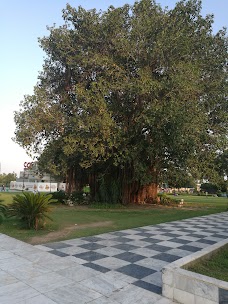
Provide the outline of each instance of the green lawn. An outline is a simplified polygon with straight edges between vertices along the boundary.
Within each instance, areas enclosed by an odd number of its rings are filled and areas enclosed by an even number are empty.
[[[210,259],[206,259],[203,261],[201,261],[192,266],[187,268],[188,270],[204,275],[228,282],[228,245],[225,246],[225,247],[218,252],[213,255]]]
[[[166,222],[215,213],[226,211],[228,199],[227,198],[201,197],[184,196],[185,206],[182,208],[151,206],[129,206],[128,208],[114,209],[98,209],[83,207],[71,207],[60,205],[53,205],[53,211],[51,215],[53,219],[53,222],[48,222],[44,229],[39,231],[21,229],[19,222],[13,218],[4,220],[4,221],[0,227],[0,232],[27,242],[32,242],[32,238],[36,236],[44,237],[54,231],[59,233],[52,241],[79,237],[83,236],[94,235],[101,233],[124,229],[156,224]],[[13,194],[9,193],[0,193],[0,199],[4,199],[4,203],[11,203]],[[66,234],[60,232],[69,227],[75,227],[76,228]],[[41,239],[39,242],[43,243],[46,241]],[[178,198],[182,198],[180,195]]]

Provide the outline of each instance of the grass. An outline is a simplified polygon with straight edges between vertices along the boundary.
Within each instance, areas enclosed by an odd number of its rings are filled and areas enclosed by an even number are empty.
[[[186,203],[183,208],[179,208],[152,206],[131,206],[123,208],[107,208],[109,209],[99,208],[96,204],[96,208],[90,207],[70,207],[62,205],[54,205],[53,211],[51,215],[53,222],[47,222],[45,228],[39,231],[22,229],[19,221],[14,218],[6,219],[4,221],[0,227],[0,232],[8,235],[26,242],[31,242],[32,238],[39,236],[45,238],[49,233],[54,231],[59,233],[53,241],[57,241],[65,239],[75,238],[85,236],[94,235],[106,232],[162,223],[215,213],[226,211],[228,199],[227,198],[187,196],[178,196],[179,199],[183,198]],[[6,204],[10,203],[14,194],[10,193],[0,193],[0,199],[3,199]],[[83,225],[80,229],[73,229],[67,235],[60,232],[68,227],[72,227],[76,225],[79,227]],[[101,225],[106,222],[110,224],[107,225]],[[92,223],[94,227],[90,227]],[[41,243],[46,241],[41,241]]]
[[[194,272],[211,277],[228,282],[228,245],[226,245],[219,251],[213,255],[212,254],[211,258],[205,260],[188,267],[187,269]]]

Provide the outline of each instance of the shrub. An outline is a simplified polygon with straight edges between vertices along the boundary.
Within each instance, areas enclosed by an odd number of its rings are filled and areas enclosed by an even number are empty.
[[[216,184],[208,183],[203,183],[205,184],[201,184],[201,191],[207,192],[209,194],[216,194],[219,189],[217,185]]]
[[[65,191],[59,190],[61,191],[59,191],[52,193],[52,198],[58,202],[64,204],[65,204],[67,199],[68,199],[68,197]]]
[[[166,193],[160,193],[158,194],[159,202],[160,204],[165,205],[175,205],[179,204],[180,200],[167,195]]]
[[[42,194],[38,193],[36,194],[28,192],[23,192],[23,194],[18,194],[13,197],[13,203],[9,204],[5,213],[6,217],[12,217],[14,216],[20,219],[29,229],[33,228],[37,230],[44,222],[45,218],[52,219],[47,215],[51,210],[50,203],[55,202],[52,198],[52,194]]]
[[[82,191],[76,191],[72,192],[69,198],[69,200],[75,204],[76,205],[88,205],[89,203],[90,196],[87,192],[87,194]]]
[[[5,205],[1,203],[2,201],[1,199],[0,202],[0,225],[3,221],[4,217],[6,217],[6,215],[8,207]]]

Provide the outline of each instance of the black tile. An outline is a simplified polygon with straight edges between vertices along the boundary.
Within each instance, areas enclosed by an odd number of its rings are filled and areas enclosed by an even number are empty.
[[[214,237],[224,239],[228,238],[228,236],[217,234],[215,234],[210,237]]]
[[[187,244],[191,241],[177,238],[173,238],[173,239],[168,240],[171,242],[173,242],[183,244]]]
[[[208,230],[206,229],[205,228],[204,232],[211,233],[213,233],[214,235],[215,231],[214,230],[210,230],[209,228]]]
[[[86,252],[78,254],[74,254],[73,256],[74,256],[81,259],[88,261],[93,261],[98,260],[104,258],[105,258],[108,256],[98,253],[99,252],[89,251],[87,252]]]
[[[179,259],[181,258],[178,256],[173,255],[165,253],[161,253],[152,257],[154,258],[152,259],[156,259],[164,261],[171,263],[174,261],[178,260]]]
[[[48,252],[51,253],[60,257],[65,257],[70,255],[57,250],[53,250]]]
[[[127,243],[132,241],[134,240],[129,238],[122,236],[124,237],[118,236],[120,237],[113,238],[110,240],[123,243]]]
[[[114,257],[122,260],[127,261],[131,263],[133,263],[146,258],[145,256],[140,255],[130,252],[126,252],[119,254],[114,256]]]
[[[205,238],[207,236],[203,235],[201,235],[196,233],[191,235],[192,237],[201,238]]]
[[[164,246],[157,244],[153,244],[145,247],[159,252],[165,252],[169,250],[173,249],[173,248],[165,246]]]
[[[120,236],[125,236],[129,235],[129,233],[118,231],[110,233],[113,235]]]
[[[67,244],[59,242],[54,242],[56,243],[50,243],[42,245],[45,246],[49,248],[56,249],[60,249],[70,247],[72,247],[72,245]]]
[[[219,288],[219,304],[227,304],[228,302],[228,290],[223,289]]]
[[[185,250],[193,252],[196,252],[202,249],[200,248],[189,245],[184,245],[180,247],[177,248],[180,249]]]
[[[143,232],[139,232],[141,233],[137,233],[137,235],[147,238],[154,236],[158,235],[157,234],[153,232],[154,233]]]
[[[169,233],[166,233],[162,234],[162,235],[175,238],[175,237],[179,237],[180,235],[181,234]]]
[[[93,263],[86,263],[82,265],[85,266],[101,272],[104,273],[108,272],[111,270],[107,268]]]
[[[84,237],[80,239],[90,242],[96,242],[104,240],[100,237],[92,236],[88,237]]]
[[[187,229],[182,229],[179,231],[184,232],[186,232],[192,234],[196,231],[195,230]]]
[[[164,241],[159,239],[153,238],[145,238],[141,240],[149,243],[153,243],[151,244],[155,243],[158,243]]]
[[[170,229],[164,228],[160,228],[159,231],[165,232],[169,233],[170,231]]]
[[[133,250],[139,248],[139,247],[133,245],[127,244],[119,244],[117,245],[111,246],[111,247],[127,251]]]
[[[156,293],[160,295],[162,294],[162,287],[157,286],[153,284],[148,283],[140,280],[137,281],[132,283],[132,285],[134,285],[142,288],[152,292]]]
[[[134,264],[130,264],[114,270],[119,272],[138,279],[141,279],[158,271],[141,266]]]
[[[79,247],[90,250],[95,250],[100,249],[105,247],[105,246],[95,243],[87,243],[89,244],[84,244],[77,247]]]
[[[211,245],[216,243],[216,241],[214,241],[203,239],[198,240],[197,242]]]
[[[139,232],[146,233],[151,231],[145,228],[134,228],[134,230]]]

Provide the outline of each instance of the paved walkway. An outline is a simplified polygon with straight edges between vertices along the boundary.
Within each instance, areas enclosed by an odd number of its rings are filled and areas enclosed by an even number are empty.
[[[161,296],[161,269],[167,264],[220,241],[228,238],[228,212],[207,216],[199,217],[178,221],[115,232],[107,233],[91,237],[87,237],[42,245],[33,246],[9,237],[0,233],[0,304],[6,304],[81,304],[85,303],[96,304],[171,304],[171,301]]]

